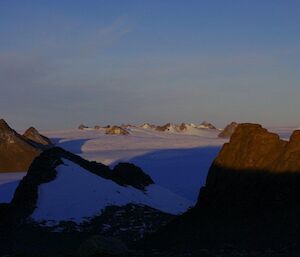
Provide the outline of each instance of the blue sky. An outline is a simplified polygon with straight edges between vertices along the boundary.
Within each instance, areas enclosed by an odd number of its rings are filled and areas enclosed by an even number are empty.
[[[148,0],[105,0],[87,0],[31,1],[0,0],[0,104],[1,116],[6,119],[15,127],[20,129],[33,125],[42,129],[74,127],[83,122],[88,125],[118,123],[140,123],[146,121],[155,123],[174,122],[200,122],[205,119],[221,127],[233,120],[240,122],[258,122],[268,126],[299,126],[300,92],[300,1],[284,0],[208,0],[204,1]]]

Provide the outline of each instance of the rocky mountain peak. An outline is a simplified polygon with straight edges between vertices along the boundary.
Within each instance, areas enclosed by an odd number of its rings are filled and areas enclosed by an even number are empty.
[[[232,122],[224,128],[224,130],[219,133],[218,137],[223,138],[230,138],[231,136],[234,132],[238,125],[238,123],[236,122]]]
[[[7,123],[4,119],[0,119],[0,130],[1,132],[9,130],[11,130],[11,129]]]
[[[40,149],[34,146],[10,127],[3,119],[0,122],[0,172],[4,172],[27,171],[28,168],[32,161],[41,151]]]
[[[27,129],[23,135],[23,137],[24,137],[31,142],[37,144],[44,146],[47,145],[52,145],[52,143],[50,139],[40,134],[36,128],[32,127],[31,127]]]

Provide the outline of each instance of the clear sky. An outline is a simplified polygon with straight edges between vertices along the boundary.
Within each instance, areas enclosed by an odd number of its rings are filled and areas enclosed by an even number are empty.
[[[221,127],[233,120],[240,122],[258,122],[268,126],[300,125],[300,0],[293,0],[157,0],[35,0],[0,0],[0,116],[19,129],[32,125],[42,129],[75,127],[82,122],[91,126],[96,124],[105,125],[113,123],[140,123],[145,121],[154,123],[210,121]]]

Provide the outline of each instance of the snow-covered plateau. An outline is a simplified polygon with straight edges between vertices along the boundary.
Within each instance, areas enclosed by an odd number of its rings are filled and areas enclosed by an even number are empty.
[[[67,160],[57,168],[57,178],[49,183],[42,184],[39,188],[39,195],[37,207],[32,215],[33,219],[38,221],[45,220],[69,220],[80,221],[87,217],[91,217],[109,205],[121,206],[130,203],[146,205],[170,214],[178,214],[184,212],[196,202],[200,187],[204,185],[209,168],[222,146],[228,140],[217,138],[219,130],[190,127],[185,132],[165,132],[157,131],[151,128],[132,127],[127,128],[129,135],[106,135],[104,129],[88,129],[84,130],[74,129],[55,131],[47,131],[43,134],[51,139],[56,145],[91,161],[96,161],[114,167],[117,163],[126,161],[138,166],[154,180],[155,184],[149,186],[143,191],[129,186],[123,187],[110,180],[106,180],[86,171],[81,167]],[[14,190],[25,173],[2,173],[0,177],[0,202],[10,202],[13,196]],[[290,130],[282,130],[270,129],[277,132],[282,132],[282,137],[287,137]]]

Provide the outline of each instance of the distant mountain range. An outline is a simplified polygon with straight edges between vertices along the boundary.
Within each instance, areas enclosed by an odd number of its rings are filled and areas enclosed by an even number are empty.
[[[161,132],[176,133],[193,133],[197,134],[197,130],[207,129],[218,130],[215,126],[208,122],[205,121],[200,124],[196,125],[192,123],[182,123],[178,125],[178,124],[167,123],[163,125],[156,125],[148,123],[144,123],[138,126],[133,125],[129,124],[124,124],[120,126],[114,125],[110,125],[103,127],[97,125],[93,127],[95,128],[91,128],[83,124],[78,125],[78,129],[83,130],[105,130],[105,133],[111,135],[126,135],[130,134],[130,129],[135,127],[139,127],[144,129],[148,129]]]

